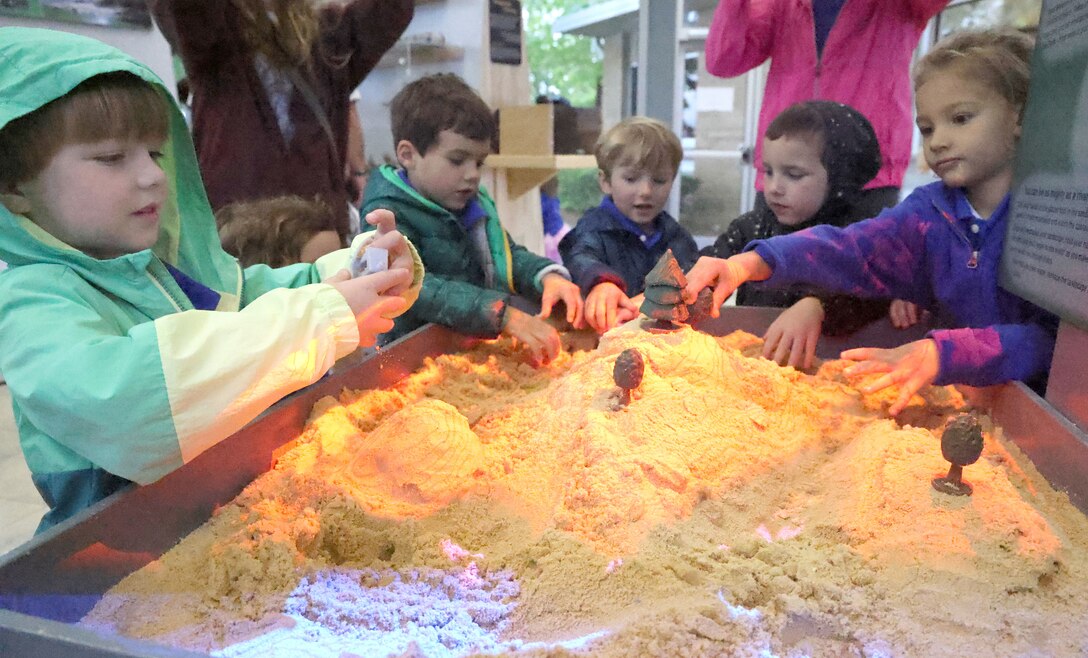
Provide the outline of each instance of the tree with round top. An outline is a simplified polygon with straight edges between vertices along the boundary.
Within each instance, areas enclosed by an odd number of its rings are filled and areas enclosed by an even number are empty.
[[[973,488],[970,484],[962,480],[962,468],[979,460],[983,445],[983,435],[981,425],[975,415],[963,413],[950,420],[943,431],[941,442],[942,456],[952,464],[946,477],[932,479],[932,485],[936,490],[946,494],[959,496],[972,494]]]

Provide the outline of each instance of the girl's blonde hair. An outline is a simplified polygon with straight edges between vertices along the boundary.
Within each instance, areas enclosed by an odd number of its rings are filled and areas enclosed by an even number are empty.
[[[241,37],[252,50],[265,56],[276,66],[294,68],[308,68],[311,59],[314,43],[319,33],[319,21],[313,0],[232,0],[241,17]]]
[[[599,138],[594,149],[598,167],[608,178],[616,167],[636,166],[649,172],[667,167],[674,176],[677,171],[683,156],[683,150],[679,139],[665,124],[658,120],[642,116],[636,116],[625,119],[611,128]]]
[[[69,144],[93,143],[110,139],[162,141],[168,136],[170,104],[163,91],[135,75],[125,72],[114,72],[91,77],[63,96],[26,115],[15,119],[0,129],[0,188],[25,182],[36,177],[60,149]]]
[[[981,80],[1007,100],[1022,113],[1027,99],[1030,77],[1030,63],[1034,45],[1034,38],[1025,32],[1010,28],[1000,28],[976,31],[966,31],[953,34],[941,40],[923,57],[915,65],[912,76],[915,91],[936,74],[955,67],[965,69],[973,78]]]

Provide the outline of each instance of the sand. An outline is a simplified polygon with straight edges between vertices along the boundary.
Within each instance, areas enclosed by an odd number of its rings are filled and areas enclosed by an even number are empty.
[[[757,358],[759,339],[743,333],[717,339],[687,328],[667,335],[639,331],[635,322],[607,333],[596,350],[564,352],[556,362],[534,371],[506,341],[487,342],[464,354],[441,356],[387,391],[348,391],[317,403],[306,431],[272,469],[162,558],[118,583],[82,622],[87,627],[222,656],[753,656],[1088,656],[1088,520],[1046,482],[985,414],[983,456],[963,471],[975,495],[957,498],[933,491],[930,480],[949,471],[940,451],[940,428],[967,404],[953,388],[927,388],[895,422],[885,415],[896,390],[865,396],[840,375],[845,364],[834,360],[807,374]],[[647,362],[643,382],[629,405],[616,410],[612,366],[619,352],[637,348]]]

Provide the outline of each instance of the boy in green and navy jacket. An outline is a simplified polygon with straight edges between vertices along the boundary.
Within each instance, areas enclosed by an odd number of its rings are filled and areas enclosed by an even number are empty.
[[[428,272],[418,300],[410,311],[397,320],[392,339],[428,322],[441,323],[465,334],[493,338],[501,334],[514,337],[525,345],[535,363],[551,361],[560,349],[558,333],[544,320],[558,301],[566,305],[566,320],[577,327],[581,324],[582,299],[568,272],[561,266],[514,243],[500,223],[493,200],[480,185],[481,171],[495,131],[494,115],[482,99],[455,74],[433,74],[409,84],[391,102],[392,131],[399,168],[384,165],[369,179],[362,210],[390,209],[397,215],[398,228],[417,248]],[[508,303],[515,294],[541,303],[541,312],[537,317],[516,309]]]

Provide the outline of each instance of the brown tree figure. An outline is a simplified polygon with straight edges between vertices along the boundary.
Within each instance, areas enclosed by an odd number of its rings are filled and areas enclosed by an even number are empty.
[[[972,495],[973,487],[967,482],[962,480],[962,468],[977,461],[981,454],[983,443],[983,436],[981,426],[977,418],[971,414],[963,413],[949,421],[942,435],[941,444],[942,454],[951,464],[948,474],[944,477],[932,479],[932,485],[937,491],[955,496]]]
[[[654,332],[664,332],[677,330],[689,317],[688,308],[683,298],[683,291],[688,283],[670,248],[659,260],[645,278],[644,300],[639,310],[650,318],[650,322],[643,324],[644,328]]]
[[[702,289],[693,303],[687,305],[689,316],[687,323],[693,325],[711,317],[711,308],[713,304],[713,289],[709,287]]]
[[[620,388],[618,400],[613,404],[613,410],[618,410],[628,405],[632,397],[632,392],[640,386],[644,372],[644,360],[640,352],[632,347],[620,353],[615,362],[613,370],[613,379]]]

